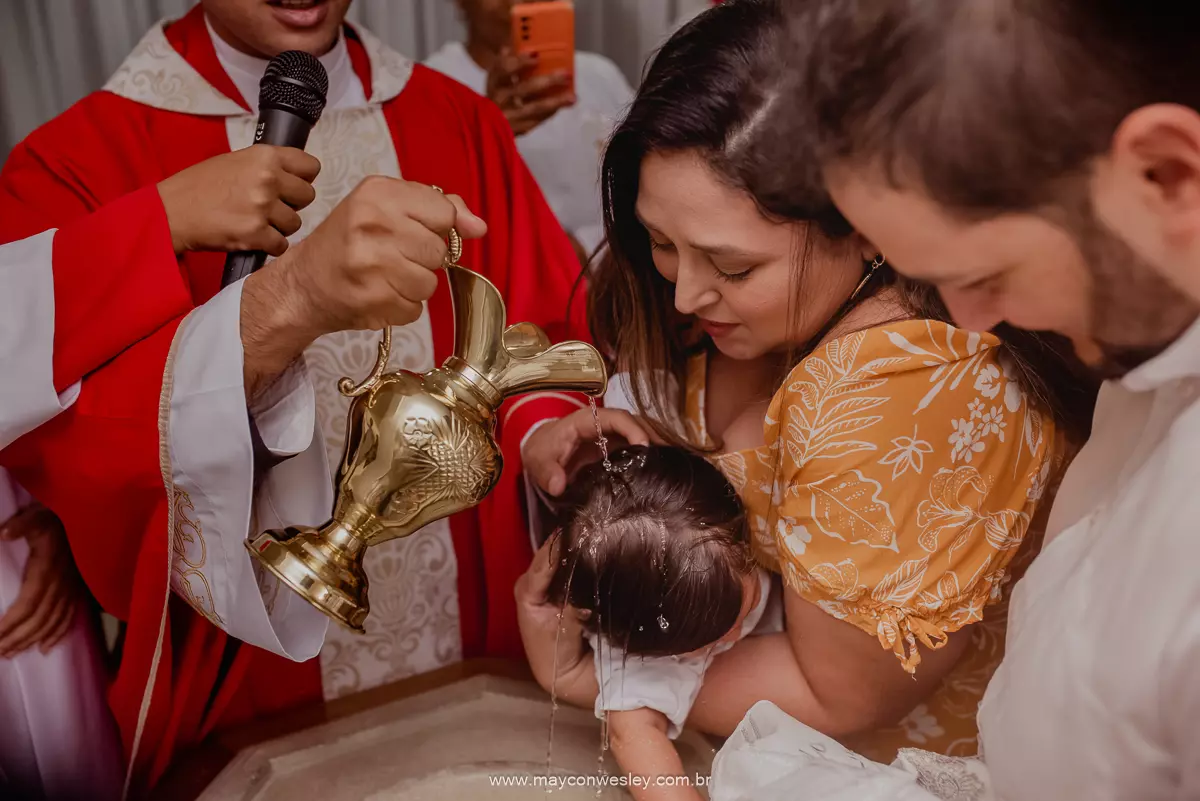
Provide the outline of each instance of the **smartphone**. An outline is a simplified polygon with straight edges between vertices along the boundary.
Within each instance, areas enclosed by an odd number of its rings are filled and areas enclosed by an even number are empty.
[[[541,2],[516,3],[511,10],[512,40],[513,50],[519,55],[530,54],[537,60],[528,73],[530,77],[550,74],[561,71],[571,76],[567,89],[574,92],[575,31],[573,3],[559,0],[548,0]]]

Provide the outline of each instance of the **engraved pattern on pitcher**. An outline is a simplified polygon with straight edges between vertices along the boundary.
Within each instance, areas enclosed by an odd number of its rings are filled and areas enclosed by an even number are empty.
[[[412,452],[412,461],[417,479],[403,491],[393,496],[385,513],[386,517],[405,523],[423,509],[443,501],[451,501],[458,505],[467,506],[474,504],[485,495],[492,483],[499,466],[495,446],[481,426],[465,424],[457,413],[434,418],[421,417],[405,420],[403,432],[406,443]]]

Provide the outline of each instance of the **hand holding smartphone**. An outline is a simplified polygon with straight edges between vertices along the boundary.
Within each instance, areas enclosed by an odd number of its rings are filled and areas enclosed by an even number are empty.
[[[575,54],[574,31],[574,9],[570,2],[555,0],[547,2],[531,2],[515,4],[511,10],[513,51],[519,56],[529,56],[532,63],[525,76],[529,78],[565,74],[568,78],[567,89],[574,91],[574,68]]]
[[[571,3],[551,0],[546,2],[517,3],[511,10],[511,46],[500,57],[489,75],[488,95],[504,112],[516,135],[524,134],[536,127],[562,108],[574,104],[574,10]]]

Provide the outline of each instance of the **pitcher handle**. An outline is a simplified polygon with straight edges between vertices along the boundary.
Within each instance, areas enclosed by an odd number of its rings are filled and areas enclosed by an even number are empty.
[[[338,389],[345,397],[357,397],[370,391],[378,385],[383,375],[390,357],[390,352],[392,335],[390,327],[382,329],[382,338],[378,346],[378,351],[375,365],[370,374],[362,383],[356,385],[350,377],[343,377],[338,383]]]
[[[382,379],[390,356],[392,335],[390,327],[382,329],[382,338],[378,348],[376,363],[368,377],[361,383],[356,385],[350,377],[343,377],[338,384],[339,391],[346,397],[357,397],[374,389]],[[455,229],[451,227],[448,238],[449,250],[443,266],[457,266],[463,250],[462,239]],[[439,192],[444,192],[438,186],[432,186]]]

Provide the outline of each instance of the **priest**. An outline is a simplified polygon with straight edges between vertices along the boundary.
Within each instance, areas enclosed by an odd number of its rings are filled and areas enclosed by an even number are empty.
[[[342,25],[349,0],[206,0],[182,19],[153,27],[108,84],[17,146],[0,177],[0,235],[6,241],[74,221],[122,199],[131,206],[100,234],[159,245],[143,259],[179,262],[172,293],[176,317],[85,379],[76,405],[4,452],[19,481],[63,519],[84,578],[105,608],[127,624],[120,672],[110,694],[137,792],[157,781],[175,753],[216,729],[296,703],[332,696],[468,656],[520,654],[511,587],[530,555],[517,489],[520,441],[533,424],[579,406],[577,399],[559,395],[519,399],[502,412],[499,432],[508,467],[500,485],[481,507],[426,529],[370,563],[374,609],[365,640],[335,639],[315,661],[295,664],[318,653],[326,626],[303,601],[256,571],[240,545],[248,533],[280,523],[320,523],[330,512],[330,471],[343,449],[345,402],[334,389],[337,377],[363,377],[373,360],[378,325],[408,323],[394,330],[393,367],[427,370],[450,353],[453,325],[449,297],[420,276],[446,253],[440,237],[451,224],[482,240],[468,243],[462,262],[490,277],[507,299],[511,319],[536,321],[554,338],[586,336],[582,302],[570,303],[579,263],[518,155],[503,115],[485,100],[390,50],[367,32]],[[322,165],[292,249],[245,281],[218,292],[224,255],[168,240],[170,181],[206,158],[250,145],[256,120],[257,83],[271,54],[300,48],[319,55],[331,79],[327,107],[307,146]],[[293,457],[265,475],[254,499],[246,404],[270,449]],[[431,183],[463,198],[456,208],[427,187]],[[174,188],[195,199],[200,189]]]

